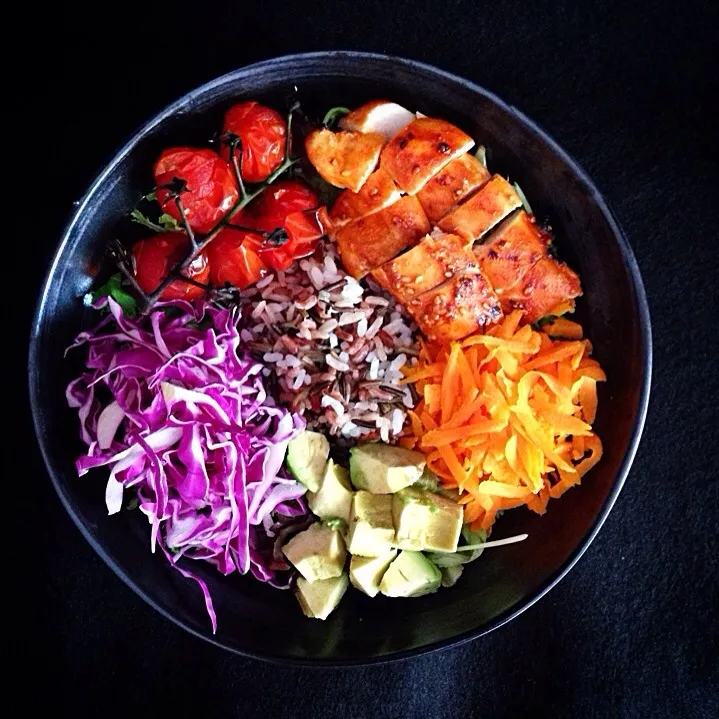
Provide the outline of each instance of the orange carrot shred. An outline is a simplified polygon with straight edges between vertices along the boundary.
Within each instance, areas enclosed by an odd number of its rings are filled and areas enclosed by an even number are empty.
[[[522,505],[542,515],[550,498],[557,498],[575,484],[602,458],[602,443],[591,428],[597,412],[597,382],[606,378],[599,364],[589,356],[592,349],[579,324],[562,317],[544,325],[540,332],[522,322],[522,311],[514,311],[484,333],[444,346],[423,343],[416,365],[405,370],[405,381],[413,383],[422,401],[409,415],[409,425],[400,441],[403,446],[412,446],[426,454],[428,467],[438,475],[445,486],[459,490],[459,502],[465,506],[465,520],[475,528],[490,530],[499,512]],[[549,476],[558,474],[559,480],[550,485]]]

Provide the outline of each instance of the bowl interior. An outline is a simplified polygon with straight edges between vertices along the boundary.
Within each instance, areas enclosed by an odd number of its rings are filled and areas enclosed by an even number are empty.
[[[58,493],[84,535],[120,576],[154,606],[190,630],[233,650],[260,657],[299,661],[360,662],[404,655],[489,631],[530,604],[568,569],[593,537],[610,508],[631,462],[642,423],[648,388],[649,362],[648,318],[641,284],[630,250],[596,190],[574,163],[527,119],[477,87],[417,63],[354,53],[326,53],[275,60],[238,71],[195,91],[147,125],[114,160],[93,185],[70,226],[49,274],[33,329],[30,354],[30,384],[38,436]],[[79,480],[72,465],[81,448],[76,431],[77,419],[65,404],[64,386],[78,370],[77,359],[63,360],[63,352],[85,320],[81,300],[101,265],[104,248],[120,222],[152,185],[151,163],[163,148],[173,144],[204,144],[220,126],[224,109],[237,99],[260,99],[280,109],[296,84],[305,110],[320,115],[332,105],[352,106],[375,97],[388,97],[416,110],[453,120],[489,149],[489,168],[519,182],[539,219],[548,218],[556,233],[560,255],[581,274],[584,290],[577,313],[609,378],[601,388],[596,428],[604,443],[604,458],[579,487],[569,492],[541,518],[524,509],[509,513],[496,524],[495,538],[528,531],[527,542],[492,551],[470,566],[456,587],[410,602],[368,598],[351,590],[327,622],[305,620],[291,594],[274,590],[248,577],[222,577],[211,568],[191,564],[210,586],[218,616],[218,633],[213,637],[197,585],[180,577],[161,556],[149,553],[149,527],[139,511],[107,517],[104,502],[105,475],[101,470]]]

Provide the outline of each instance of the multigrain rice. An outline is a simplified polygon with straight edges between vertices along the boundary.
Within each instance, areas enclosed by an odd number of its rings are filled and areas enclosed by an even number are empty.
[[[304,258],[289,269],[266,277],[243,293],[243,324],[240,338],[265,365],[265,375],[276,382],[279,401],[305,417],[309,427],[351,442],[360,439],[379,439],[391,443],[401,433],[407,417],[406,410],[414,407],[414,398],[409,388],[400,384],[404,365],[415,363],[413,348],[417,329],[401,307],[370,278],[357,281],[342,271],[334,245],[328,242],[319,248],[312,257]]]

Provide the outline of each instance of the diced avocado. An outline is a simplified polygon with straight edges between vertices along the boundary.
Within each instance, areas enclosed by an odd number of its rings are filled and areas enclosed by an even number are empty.
[[[313,582],[309,582],[302,577],[297,578],[296,595],[303,612],[307,617],[325,620],[328,616],[338,605],[348,586],[348,577],[345,572],[337,577],[330,578]]]
[[[287,465],[297,480],[306,486],[309,490],[314,492],[318,491],[321,479],[324,475],[329,453],[329,443],[326,437],[320,433],[306,430],[289,442],[287,450]]]
[[[391,597],[418,597],[435,591],[439,588],[441,580],[440,570],[420,552],[403,550],[389,566],[384,575],[380,584],[380,591],[385,595]]]
[[[419,551],[456,552],[463,521],[463,506],[434,493],[412,487],[409,487],[393,495],[393,519],[396,531],[395,544],[398,548]]]
[[[397,555],[397,550],[393,549],[386,554],[376,557],[368,557],[352,556],[350,564],[350,581],[355,587],[371,597],[376,596],[379,592],[380,583],[387,568]]]
[[[353,498],[348,536],[348,551],[353,555],[368,557],[376,557],[385,554],[391,549],[395,533],[392,515],[392,498],[388,495],[375,495],[363,490],[355,493]]]
[[[412,484],[420,478],[425,467],[426,463],[424,455],[414,451],[381,443],[367,443],[354,447],[350,453],[350,471],[352,483],[359,489],[364,489],[375,494],[390,494],[398,491]]]
[[[353,494],[349,480],[349,472],[344,468],[337,465],[330,459],[326,465],[325,472],[317,492],[309,492],[307,496],[310,509],[314,514],[323,519],[339,518],[349,523],[352,498]]]
[[[337,577],[342,573],[346,556],[346,551],[344,543],[339,531],[317,522],[304,531],[297,534],[283,547],[283,552],[286,557],[307,581],[312,582]]]
[[[440,489],[441,485],[438,476],[426,465],[420,478],[411,486],[421,489],[436,492]]]

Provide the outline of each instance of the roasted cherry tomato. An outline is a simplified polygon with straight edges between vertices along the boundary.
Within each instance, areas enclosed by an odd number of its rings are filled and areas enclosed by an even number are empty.
[[[283,180],[270,185],[247,209],[247,216],[251,218],[252,226],[260,230],[271,231],[279,227],[284,227],[286,217],[291,213],[315,209],[319,206],[318,195],[306,184],[297,180]]]
[[[286,233],[286,238],[266,238],[258,254],[268,266],[276,270],[284,270],[290,267],[295,259],[311,254],[315,249],[317,239],[324,234],[316,219],[318,202],[317,194],[305,183],[295,180],[285,180],[272,185],[254,202],[249,205],[243,219],[243,225],[267,232],[283,228]],[[278,239],[284,240],[278,244]]]
[[[160,284],[179,261],[184,257],[188,247],[187,237],[182,233],[163,233],[140,241],[133,246],[136,281],[145,292],[152,293]],[[161,294],[161,299],[193,299],[201,296],[204,292],[202,288],[180,280],[175,280]],[[191,278],[204,284],[208,281],[210,270],[206,255],[201,253],[190,265],[186,274]]]
[[[284,157],[286,137],[286,121],[273,109],[252,101],[235,105],[228,110],[224,118],[223,133],[232,133],[240,138],[242,150],[241,165],[241,173],[244,180],[251,183],[264,181],[281,163]],[[225,148],[225,157],[229,160],[229,148]]]
[[[207,249],[210,265],[210,279],[213,284],[220,286],[228,282],[241,289],[257,281],[267,274],[267,265],[263,262],[258,253],[262,243],[262,237],[256,234],[240,230],[224,229],[208,244]]]
[[[280,244],[273,243],[272,237],[265,239],[259,252],[259,256],[271,267],[277,270],[286,270],[298,259],[312,254],[317,246],[317,242],[325,233],[318,219],[319,211],[314,209],[308,211],[291,213],[285,219],[285,225],[286,239]]]
[[[208,232],[237,201],[239,193],[232,168],[218,154],[211,150],[181,147],[166,149],[155,163],[154,172],[156,186],[169,184],[175,177],[186,182],[186,190],[181,192],[180,197],[190,227],[197,232]],[[175,201],[168,189],[157,189],[156,194],[164,212],[179,220],[180,214]]]

